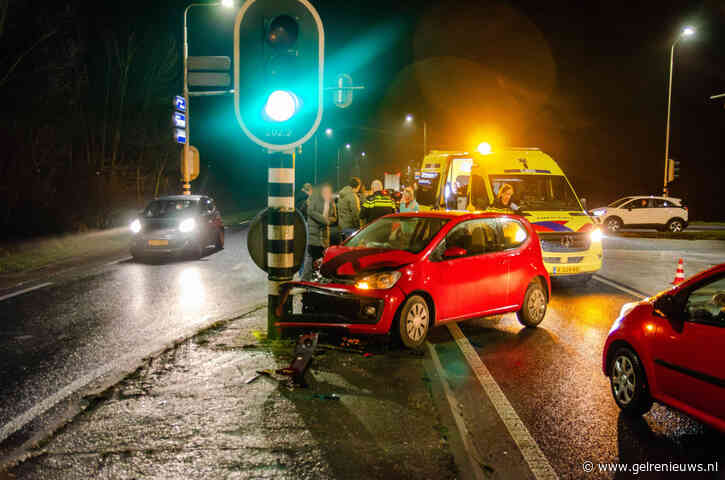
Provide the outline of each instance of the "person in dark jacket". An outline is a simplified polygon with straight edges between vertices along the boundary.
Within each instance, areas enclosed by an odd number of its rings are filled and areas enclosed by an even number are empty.
[[[356,177],[352,177],[348,185],[343,188],[339,193],[338,207],[338,223],[342,234],[345,238],[350,235],[360,228],[360,201],[358,195],[361,187],[361,183],[360,179]]]
[[[310,183],[305,183],[300,190],[295,192],[295,209],[300,211],[305,219],[307,219],[307,202],[309,198],[312,188]]]
[[[383,191],[383,186],[381,180],[374,180],[371,185],[371,188],[373,193],[366,199],[361,208],[360,217],[362,223],[366,225],[372,222],[378,218],[390,214],[395,213],[395,205],[390,196],[386,195]]]
[[[505,183],[500,186],[499,190],[493,205],[495,209],[508,210],[514,213],[518,213],[520,209],[512,200],[514,193],[514,189],[509,183]]]

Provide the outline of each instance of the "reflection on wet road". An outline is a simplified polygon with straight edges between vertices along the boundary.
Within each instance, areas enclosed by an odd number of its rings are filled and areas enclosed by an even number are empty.
[[[484,319],[460,323],[461,328],[527,428],[561,478],[583,478],[583,462],[662,463],[708,463],[717,461],[725,466],[725,454],[722,449],[725,439],[722,435],[675,411],[657,404],[641,419],[629,419],[621,415],[611,396],[609,382],[601,370],[601,354],[606,336],[622,305],[635,299],[594,280],[586,285],[556,284],[547,317],[538,329],[524,329],[512,314],[497,320]],[[610,478],[612,474],[600,474],[596,472],[585,476]]]
[[[142,357],[160,348],[190,329],[211,319],[236,313],[245,307],[265,301],[264,273],[251,263],[246,250],[246,229],[227,233],[226,249],[195,261],[180,261],[146,264],[127,261],[108,265],[89,273],[72,278],[58,279],[53,286],[14,297],[0,303],[0,426],[44,399],[84,376],[130,355]]]

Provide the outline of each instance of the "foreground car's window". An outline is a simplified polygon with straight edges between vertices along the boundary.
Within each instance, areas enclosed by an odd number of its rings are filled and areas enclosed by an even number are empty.
[[[463,222],[452,229],[436,249],[435,256],[437,260],[442,260],[442,255],[445,250],[452,247],[462,248],[467,251],[464,256],[478,255],[500,251],[503,247],[500,235],[500,227],[498,219],[494,218],[486,218],[467,221]]]
[[[143,217],[148,218],[167,218],[174,217],[186,214],[197,213],[198,209],[198,202],[193,200],[154,200],[144,209]]]
[[[687,313],[692,321],[713,324],[719,326],[725,327],[725,277],[701,286],[693,291],[690,295],[687,302]]]
[[[558,175],[491,175],[491,186],[495,197],[503,184],[509,184],[514,189],[513,200],[521,209],[530,211],[543,210],[581,210],[577,198],[565,177]]]
[[[412,253],[417,253],[427,246],[433,238],[447,222],[447,219],[423,217],[391,217],[378,220],[366,227],[345,243],[346,246],[353,247],[385,248],[408,251]]]

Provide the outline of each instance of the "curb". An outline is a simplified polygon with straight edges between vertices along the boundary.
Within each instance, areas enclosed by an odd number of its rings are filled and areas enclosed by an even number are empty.
[[[42,431],[40,436],[35,432],[28,441],[21,442],[16,446],[9,446],[7,453],[0,457],[0,473],[12,467],[27,457],[25,451],[52,435],[86,409],[88,405],[82,405],[84,397],[96,395],[113,387],[135,372],[142,364],[159,356],[165,352],[176,348],[186,341],[208,330],[241,318],[266,307],[266,302],[252,305],[233,314],[211,318],[194,327],[189,328],[180,335],[151,352],[140,355],[130,354],[98,368],[64,388],[37,403],[31,408],[0,427],[0,447],[14,437],[23,433],[37,419],[47,414],[64,402],[70,402],[59,419],[55,419],[52,425]]]

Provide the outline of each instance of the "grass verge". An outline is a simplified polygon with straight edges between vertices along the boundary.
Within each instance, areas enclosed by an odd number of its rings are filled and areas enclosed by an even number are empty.
[[[222,215],[222,220],[224,225],[228,226],[237,224],[253,219],[260,210],[258,208],[254,210],[248,210],[237,212],[230,213]]]
[[[16,273],[34,270],[52,264],[60,263],[75,258],[85,258],[104,255],[122,250],[128,246],[130,234],[127,228],[118,228],[110,230],[45,238],[21,243],[0,245],[0,274]]]

